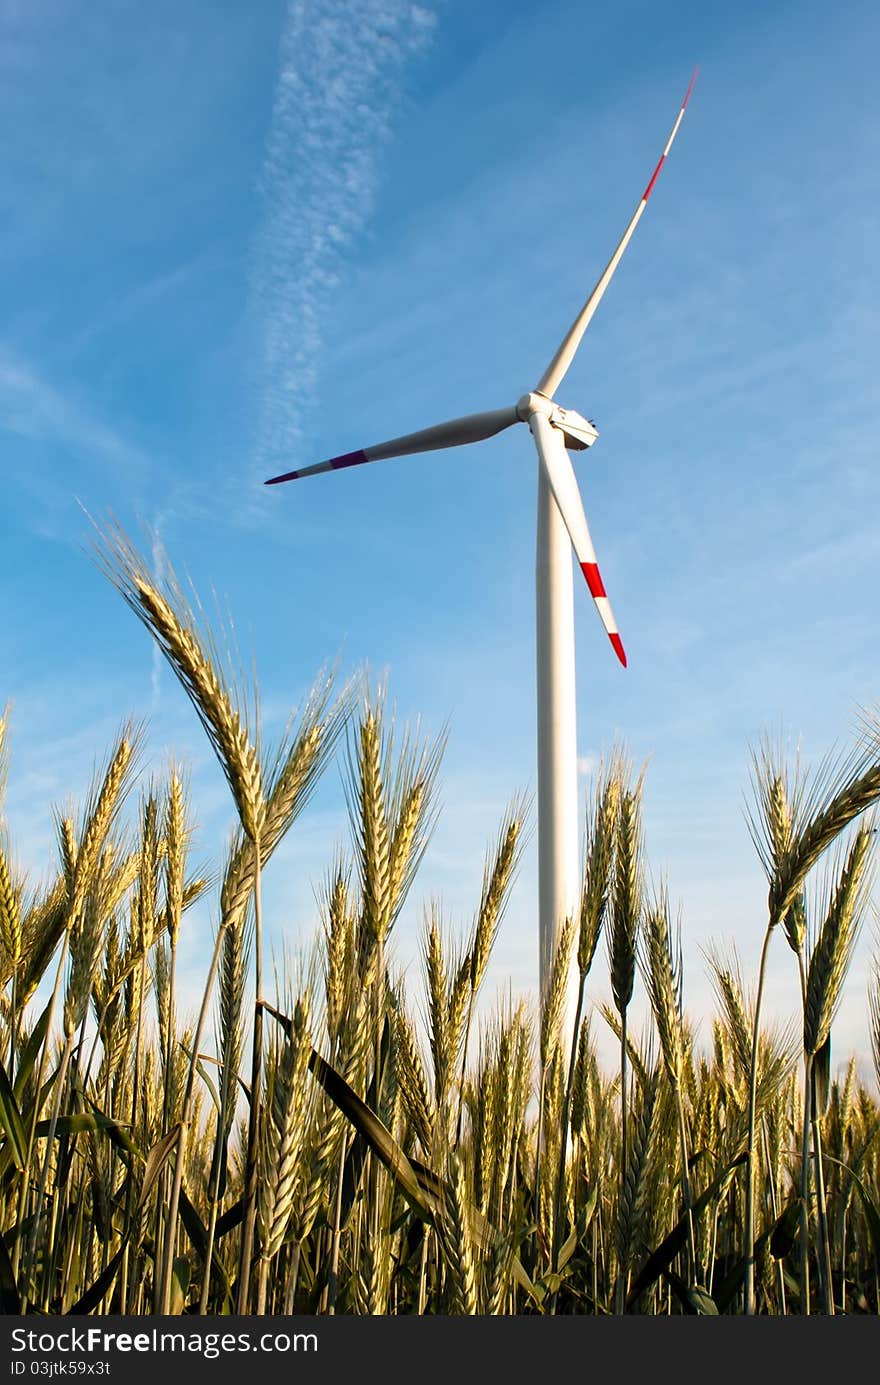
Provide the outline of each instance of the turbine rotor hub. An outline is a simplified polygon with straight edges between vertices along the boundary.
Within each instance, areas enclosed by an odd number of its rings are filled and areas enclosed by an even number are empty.
[[[536,413],[551,417],[556,406],[547,396],[539,392],[529,392],[521,397],[516,406],[517,415],[522,421],[527,422],[530,416]]]
[[[530,392],[519,399],[516,408],[517,416],[526,423],[533,414],[545,415],[551,425],[563,433],[567,447],[573,450],[583,450],[591,446],[598,438],[598,431],[594,423],[575,411],[565,409],[540,392]]]

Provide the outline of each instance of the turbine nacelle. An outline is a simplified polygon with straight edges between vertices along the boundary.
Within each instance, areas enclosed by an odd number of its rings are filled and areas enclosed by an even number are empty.
[[[594,423],[576,412],[557,407],[549,421],[563,434],[567,448],[574,450],[584,450],[590,447],[597,439],[599,435]]]
[[[572,450],[584,450],[590,447],[597,439],[599,435],[594,423],[573,410],[563,408],[539,392],[532,392],[519,399],[517,406],[517,416],[527,423],[532,415],[536,414],[546,417],[549,423],[563,434],[566,446]]]

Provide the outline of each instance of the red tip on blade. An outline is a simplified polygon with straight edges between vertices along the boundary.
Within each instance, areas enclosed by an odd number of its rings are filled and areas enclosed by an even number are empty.
[[[331,459],[330,464],[332,469],[342,469],[348,467],[365,463],[369,460],[365,451],[360,450]]]
[[[270,478],[263,483],[266,485],[274,485],[294,479],[298,479],[299,475],[299,471],[292,471],[287,473]]]
[[[619,633],[611,633],[609,637],[616,654],[623,667],[627,667],[627,659]]]
[[[593,563],[582,563],[580,566],[591,594],[594,598],[605,597],[607,596],[597,564]]]
[[[662,155],[646,188],[642,199],[645,203],[649,199],[666,157],[666,154]]]
[[[695,84],[697,76],[700,67],[697,65],[694,70],[691,80],[682,104],[682,111],[686,108]]]

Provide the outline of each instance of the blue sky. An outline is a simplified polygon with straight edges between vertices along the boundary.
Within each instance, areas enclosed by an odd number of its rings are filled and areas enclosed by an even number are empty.
[[[413,962],[423,899],[441,895],[450,924],[467,924],[478,898],[483,853],[512,795],[534,787],[534,455],[524,428],[473,447],[264,491],[264,476],[463,413],[507,404],[534,385],[615,244],[657,159],[695,62],[701,74],[676,145],[636,236],[559,395],[597,421],[600,443],[575,461],[601,565],[630,659],[626,673],[615,663],[585,591],[577,599],[579,750],[585,769],[619,737],[649,766],[645,804],[648,857],[682,907],[688,1006],[703,1015],[711,999],[699,949],[711,938],[732,938],[752,971],[765,916],[766,887],[743,820],[751,747],[768,727],[811,760],[850,735],[856,707],[878,703],[877,498],[880,119],[875,67],[880,18],[869,3],[712,6],[423,0],[157,4],[0,1],[0,452],[3,482],[3,698],[15,703],[7,819],[23,865],[40,874],[54,853],[51,807],[85,791],[92,765],[127,712],[150,717],[150,762],[174,752],[191,763],[202,859],[219,859],[231,817],[224,783],[185,698],[130,613],[85,556],[90,529],[78,505],[154,529],[203,595],[215,588],[258,668],[267,729],[279,726],[327,657],[386,676],[399,719],[451,730],[442,779],[444,814],[396,938],[400,963]],[[346,828],[336,766],[275,863],[268,887],[275,942],[312,936],[313,891]],[[490,985],[528,992],[536,970],[534,840],[498,945]],[[867,1051],[865,993],[873,931],[868,923],[835,1032],[837,1055]],[[782,940],[773,954],[770,1002],[780,1014],[796,1009],[796,977]],[[185,963],[195,987],[211,920],[204,914],[187,934]]]

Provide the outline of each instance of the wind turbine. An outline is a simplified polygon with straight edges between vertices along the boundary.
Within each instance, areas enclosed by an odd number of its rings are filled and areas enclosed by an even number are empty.
[[[466,416],[271,478],[264,484],[271,485],[371,462],[480,442],[518,423],[528,423],[539,458],[536,559],[537,730],[540,981],[543,994],[561,922],[578,908],[579,878],[574,621],[571,551],[572,547],[618,661],[626,667],[626,655],[600,573],[569,450],[584,450],[594,443],[599,435],[593,422],[556,404],[553,397],[571,365],[579,345],[642,216],[679,129],[697,76],[695,70],[662,154],[616,249],[535,389],[507,408]]]

